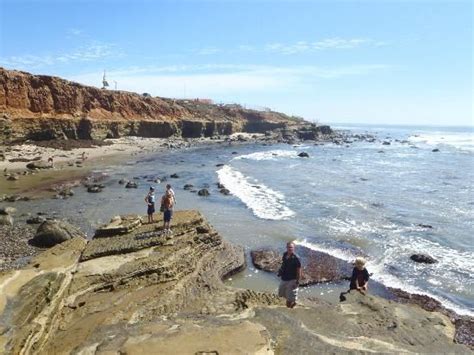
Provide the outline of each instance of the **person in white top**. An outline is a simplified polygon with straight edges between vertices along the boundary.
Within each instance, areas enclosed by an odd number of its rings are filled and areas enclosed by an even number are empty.
[[[176,205],[176,199],[174,191],[169,183],[168,185],[167,183],[166,188],[166,193],[168,193],[172,196],[173,202],[173,206]]]

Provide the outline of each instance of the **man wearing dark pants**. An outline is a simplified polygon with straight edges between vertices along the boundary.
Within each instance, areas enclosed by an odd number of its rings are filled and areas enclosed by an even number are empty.
[[[292,308],[296,305],[297,295],[298,288],[301,277],[301,265],[300,261],[298,257],[295,253],[295,244],[292,242],[287,242],[287,251],[283,255],[282,261],[282,265],[278,273],[281,278],[281,281],[279,286],[278,295],[286,298],[286,304],[288,308]]]

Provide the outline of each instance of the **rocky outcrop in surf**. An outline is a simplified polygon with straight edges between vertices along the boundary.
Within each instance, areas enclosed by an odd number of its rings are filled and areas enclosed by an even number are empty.
[[[0,68],[0,141],[13,142],[28,140],[79,139],[100,140],[125,136],[160,137],[181,136],[186,138],[209,137],[220,135],[229,135],[235,132],[262,133],[278,129],[291,132],[295,136],[310,138],[333,133],[329,127],[312,125],[299,118],[272,111],[261,111],[246,109],[239,105],[217,105],[195,100],[181,100],[162,98],[122,91],[103,90],[78,84],[56,77],[41,75],[33,75],[28,73]]]
[[[158,224],[139,225],[128,233],[89,240],[80,237],[66,240],[32,259],[25,268],[0,273],[0,352],[8,354],[92,353],[191,353],[246,353],[273,354],[350,352],[355,353],[379,352],[383,353],[430,352],[465,353],[469,348],[453,342],[455,328],[447,316],[436,312],[428,312],[417,306],[401,304],[357,293],[348,294],[344,302],[336,305],[309,299],[295,309],[287,309],[282,300],[272,294],[231,288],[221,281],[246,266],[243,249],[226,242],[197,211],[180,211],[175,214],[174,235],[162,235]]]

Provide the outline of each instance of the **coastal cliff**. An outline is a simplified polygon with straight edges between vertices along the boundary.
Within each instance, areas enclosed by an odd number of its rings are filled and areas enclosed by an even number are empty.
[[[174,235],[163,235],[155,226],[135,224],[125,231],[112,224],[90,241],[79,237],[68,240],[35,257],[25,268],[0,273],[0,352],[10,354],[66,354],[125,353],[130,354],[165,353],[240,353],[271,354],[346,352],[417,353],[421,352],[466,353],[470,348],[453,342],[455,327],[446,315],[428,311],[414,305],[396,303],[368,295],[350,294],[341,304],[330,304],[316,300],[308,300],[293,310],[287,309],[281,299],[272,294],[232,288],[225,285],[221,280],[245,267],[244,250],[224,240],[197,211],[180,211],[176,213]],[[110,233],[113,226],[120,234]]]
[[[0,68],[0,142],[20,142],[26,140],[79,139],[98,140],[128,136],[155,137],[166,138],[172,136],[178,136],[186,138],[209,137],[220,135],[229,135],[236,132],[261,133],[277,129],[294,130],[305,129],[302,135],[314,137],[318,135],[331,133],[329,126],[315,126],[299,118],[272,111],[261,111],[246,109],[239,105],[218,105],[192,100],[181,100],[152,97],[148,94],[140,94],[122,91],[104,90],[79,84],[56,77],[41,75],[33,75],[28,73]]]

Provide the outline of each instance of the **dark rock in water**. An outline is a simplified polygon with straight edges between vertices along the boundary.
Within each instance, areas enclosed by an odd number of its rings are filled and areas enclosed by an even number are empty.
[[[183,188],[185,190],[191,190],[194,186],[191,184],[185,184]]]
[[[225,165],[226,164],[221,163],[214,165],[217,167],[221,167]]]
[[[198,193],[199,196],[209,196],[210,194],[208,190],[204,188],[204,189],[199,190]]]
[[[441,151],[437,148],[436,148],[431,151],[433,152],[437,152]]]
[[[364,178],[360,178],[361,181],[367,181],[370,179]]]
[[[7,214],[1,214],[0,217],[0,225],[4,225],[13,226],[14,221],[12,216]]]
[[[424,224],[417,224],[417,226],[424,228],[430,229],[434,228],[430,225]]]
[[[297,155],[300,157],[305,157],[309,158],[309,154],[306,152],[302,152]]]
[[[222,188],[222,190],[221,188],[219,192],[222,194],[227,195],[231,194],[230,193],[230,190],[226,189],[227,188]]]
[[[34,216],[36,217],[31,217],[26,220],[26,223],[29,224],[39,224],[43,223],[46,219],[42,217],[38,216]]]
[[[239,153],[235,151],[234,151],[230,154],[235,155]]]
[[[101,186],[97,185],[92,185],[87,188],[87,192],[92,193],[98,193],[102,191],[102,190]]]
[[[125,186],[127,188],[138,188],[138,184],[137,183],[133,181],[129,181]]]
[[[221,183],[217,183],[217,188],[222,189],[226,187]]]
[[[438,261],[432,257],[428,255],[424,254],[414,254],[410,256],[410,259],[416,262],[421,263],[425,263],[430,264],[437,263]]]
[[[27,164],[26,167],[31,170],[42,169],[48,169],[52,168],[52,164],[44,161],[35,161]]]
[[[378,153],[385,153],[385,151],[381,150],[379,150]]]
[[[297,246],[296,253],[299,256],[304,268],[303,278],[300,282],[301,286],[333,281],[348,280],[351,276],[353,267],[350,263],[332,256],[323,252],[316,251],[302,246]],[[267,271],[273,272],[277,272],[280,267],[283,253],[270,249],[251,251],[252,261],[257,268]]]
[[[384,145],[391,145],[391,143],[387,141],[385,141],[381,144]]]
[[[94,238],[100,238],[107,237],[129,233],[139,227],[142,223],[141,217],[137,215],[132,214],[130,215],[116,216],[111,219],[109,223],[99,227],[94,234]]]
[[[122,185],[123,185],[129,182],[129,181],[125,179],[121,179],[117,182]]]
[[[64,221],[58,220],[46,220],[39,226],[37,231],[34,237],[31,241],[31,244],[41,247],[51,247],[55,245],[76,237],[80,237],[85,238],[85,234],[78,228]]]
[[[179,175],[177,173],[175,173],[169,176],[172,178],[179,178]]]

